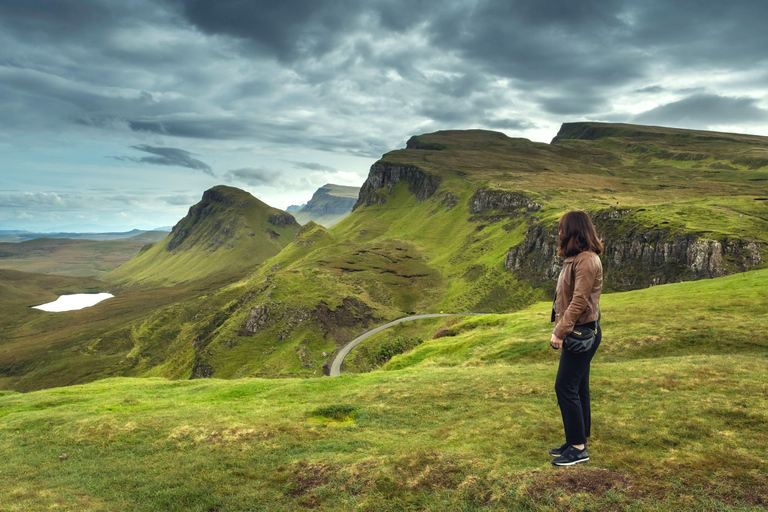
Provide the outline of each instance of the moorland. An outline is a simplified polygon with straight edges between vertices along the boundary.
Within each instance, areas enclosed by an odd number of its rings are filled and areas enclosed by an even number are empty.
[[[52,507],[93,510],[509,510],[752,510],[764,507],[768,480],[765,456],[768,379],[765,374],[768,279],[768,137],[630,125],[566,123],[550,145],[479,130],[438,132],[416,136],[372,165],[352,213],[329,229],[312,222],[303,225],[238,189],[221,186],[208,190],[167,238],[143,248],[131,261],[95,279],[0,270],[0,306],[6,311],[0,329],[0,434],[9,511]],[[551,294],[560,263],[554,251],[556,219],[572,207],[589,211],[605,243],[604,343],[593,365],[594,432],[589,466],[567,470],[549,467],[546,449],[560,443],[561,425],[552,389],[558,354],[548,347]],[[341,377],[322,377],[338,348],[368,328],[408,314],[440,312],[489,312],[483,317],[448,317],[407,323],[369,338],[348,356]],[[72,314],[44,314],[28,307],[74,290],[115,292],[116,298]]]

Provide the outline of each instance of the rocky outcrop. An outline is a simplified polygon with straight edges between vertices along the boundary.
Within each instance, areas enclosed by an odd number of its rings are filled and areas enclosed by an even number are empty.
[[[373,319],[373,310],[364,302],[353,297],[347,297],[342,300],[342,304],[338,306],[333,310],[329,308],[328,304],[322,301],[318,304],[312,314],[312,318],[320,327],[324,332],[329,333],[340,343],[344,343],[352,339],[346,330],[347,328],[367,325]]]
[[[693,234],[675,234],[669,228],[657,229],[644,228],[632,223],[628,210],[608,210],[593,214],[593,221],[606,250],[601,258],[604,271],[604,286],[606,291],[622,291],[679,281],[718,277],[755,268],[763,263],[760,244],[754,241],[701,239]],[[562,259],[556,256],[558,244],[556,227],[543,227],[538,224],[528,229],[524,241],[508,251],[504,266],[529,281],[554,288],[554,283],[562,264]]]
[[[334,215],[345,215],[351,212],[357,200],[357,195],[354,197],[341,197],[332,193],[333,189],[328,186],[320,188],[315,192],[310,200],[301,210],[303,214],[309,214],[315,217],[320,217]],[[356,187],[343,187],[346,189],[356,189]]]
[[[491,190],[484,188],[480,188],[474,193],[469,202],[470,213],[477,214],[491,211],[498,212],[506,212],[508,213],[522,211],[532,212],[541,210],[543,205],[532,200],[522,193],[518,192],[511,192],[500,190]]]
[[[413,136],[406,142],[406,149],[429,150],[442,150],[446,148],[444,144],[427,142],[420,140],[418,136]]]
[[[562,259],[557,256],[558,244],[557,229],[546,228],[538,223],[528,229],[523,242],[509,249],[504,263],[506,268],[537,284],[551,283],[554,290],[554,280],[559,274],[562,264]]]
[[[270,214],[268,218],[268,222],[273,225],[278,226],[285,226],[292,225],[299,226],[298,222],[297,222],[293,216],[287,213],[278,213],[276,214]]]
[[[439,176],[427,173],[416,166],[383,162],[378,162],[372,165],[367,178],[360,191],[359,197],[352,210],[362,206],[381,205],[386,203],[387,195],[385,191],[391,194],[395,185],[401,182],[406,182],[410,193],[416,197],[417,201],[421,201],[433,195],[439,187],[441,180]]]
[[[259,305],[252,309],[249,314],[245,324],[245,331],[250,334],[255,334],[271,324],[271,321],[269,309],[266,305]]]

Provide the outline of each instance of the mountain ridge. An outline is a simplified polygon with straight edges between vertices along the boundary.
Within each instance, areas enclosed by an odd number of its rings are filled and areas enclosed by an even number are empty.
[[[537,143],[483,130],[453,131],[416,135],[418,142],[388,153],[372,165],[354,212],[328,230],[312,221],[299,229],[286,212],[267,210],[235,190],[217,189],[230,197],[221,201],[211,196],[194,207],[175,229],[179,244],[167,251],[169,238],[149,247],[110,278],[129,292],[137,287],[159,293],[154,311],[99,337],[94,354],[108,353],[122,362],[112,370],[122,375],[207,378],[319,376],[337,348],[371,326],[411,314],[443,311],[509,313],[551,298],[552,280],[559,269],[551,233],[563,212],[575,208],[587,210],[616,251],[603,264],[610,272],[606,293],[761,268],[767,259],[768,223],[766,217],[768,166],[758,166],[766,145],[760,142],[669,136],[633,139],[621,131],[591,140],[563,139],[554,144]],[[256,259],[253,250],[239,250],[241,240],[271,241],[268,229],[278,233],[281,247]],[[257,209],[260,225],[252,237],[246,229],[249,207]],[[237,206],[244,196],[249,206]]]

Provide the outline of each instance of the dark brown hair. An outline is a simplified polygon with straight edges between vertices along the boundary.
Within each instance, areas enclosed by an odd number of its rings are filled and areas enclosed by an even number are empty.
[[[603,253],[603,246],[598,236],[594,226],[587,213],[583,211],[574,210],[566,213],[560,220],[558,225],[559,235],[559,245],[558,256],[563,257],[568,257],[576,255],[584,251],[590,250],[599,255]]]

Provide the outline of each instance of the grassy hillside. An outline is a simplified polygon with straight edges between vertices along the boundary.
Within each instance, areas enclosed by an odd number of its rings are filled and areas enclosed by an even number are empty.
[[[105,276],[106,280],[124,285],[148,285],[153,286],[198,280],[218,274],[229,274],[246,269],[253,269],[268,258],[276,254],[292,240],[299,227],[293,217],[278,209],[270,207],[244,191],[232,187],[218,186],[206,192],[200,202],[190,208],[189,214],[176,225],[168,237],[145,248],[138,257]]]
[[[269,218],[290,219],[234,188],[216,187],[175,227],[172,235],[142,252],[138,257],[108,275],[119,295],[139,303],[143,289],[151,300],[137,307],[138,314],[92,324],[86,329],[90,338],[103,340],[90,349],[80,348],[78,369],[91,357],[105,362],[98,370],[42,379],[46,369],[36,366],[34,377],[15,370],[17,389],[36,389],[36,382],[63,384],[116,375],[155,376],[174,378],[319,376],[337,348],[373,326],[408,314],[439,311],[509,313],[549,299],[559,262],[552,255],[551,232],[559,216],[570,207],[587,208],[613,247],[627,250],[604,257],[610,289],[620,290],[760,268],[768,261],[767,166],[762,165],[768,138],[590,123],[565,125],[553,144],[542,144],[481,130],[439,132],[413,137],[406,149],[390,152],[372,166],[353,213],[330,229],[317,225],[269,224]],[[38,349],[86,343],[74,324],[45,319],[32,329]],[[528,248],[520,270],[510,264],[511,248]],[[645,256],[672,254],[675,248],[681,259],[659,265]],[[28,343],[24,326],[16,331],[16,343]]]
[[[567,469],[551,467],[545,450],[562,442],[561,421],[552,389],[559,353],[546,347],[550,326],[543,303],[513,314],[467,319],[448,326],[452,335],[425,341],[410,353],[392,359],[385,371],[318,379],[168,381],[161,379],[110,379],[90,384],[21,394],[6,391],[0,397],[0,454],[6,462],[0,471],[10,497],[8,510],[34,510],[53,506],[99,510],[298,510],[309,508],[324,510],[756,510],[767,505],[768,467],[759,447],[765,446],[768,378],[763,370],[768,357],[760,326],[764,324],[768,269],[740,275],[607,295],[604,301],[604,341],[594,360],[591,379],[594,414],[589,465]]]
[[[484,131],[439,132],[416,137],[421,146],[440,149],[406,149],[388,153],[373,167],[354,213],[330,229],[312,228],[243,282],[243,300],[213,334],[200,355],[213,377],[314,375],[333,349],[374,324],[416,312],[511,312],[549,298],[552,283],[529,279],[525,273],[510,272],[504,264],[510,248],[524,242],[532,228],[551,229],[564,210],[579,207],[612,219],[614,236],[631,246],[658,232],[661,238],[685,235],[692,240],[716,240],[727,248],[729,243],[754,243],[753,259],[741,258],[758,267],[767,259],[768,215],[764,212],[768,190],[762,177],[768,178],[768,168],[745,158],[768,148],[768,137],[731,138],[727,135],[659,131],[653,127],[635,127],[640,132],[628,134],[623,128],[607,124],[596,140],[577,139],[566,127],[556,144],[541,144]],[[251,315],[264,310],[271,312],[264,328],[252,333],[243,329]],[[331,330],[318,318],[326,308],[345,321],[344,329]],[[737,267],[728,254],[723,256],[722,273]],[[681,160],[683,153],[696,154],[695,160]],[[535,259],[541,267],[550,265],[545,258]]]
[[[768,338],[761,334],[762,326],[768,319],[768,269],[714,279],[665,285],[631,292],[606,294],[601,297],[602,323],[604,338],[600,350],[603,361],[617,361],[659,357],[733,353],[763,355],[768,353]],[[412,367],[459,366],[471,367],[507,363],[533,363],[551,359],[552,351],[547,344],[553,328],[550,319],[551,302],[542,302],[524,310],[506,315],[442,318],[409,322],[371,337],[350,352],[350,364],[344,363],[343,371],[359,372],[379,368],[390,370]],[[371,365],[372,356],[385,351],[380,348],[396,346],[399,340],[411,349],[383,364]]]

